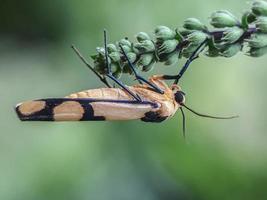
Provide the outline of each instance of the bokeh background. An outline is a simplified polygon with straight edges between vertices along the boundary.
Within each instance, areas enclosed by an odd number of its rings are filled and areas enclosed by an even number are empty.
[[[53,0],[39,1],[1,0],[0,13],[0,167],[0,199],[7,200],[79,199],[108,200],[122,199],[127,200],[172,200],[183,199],[212,200],[216,199],[225,200],[267,199],[267,132],[266,114],[267,56],[258,59],[247,57],[241,53],[233,58],[209,58],[202,56],[194,62],[180,84],[187,95],[187,104],[201,112],[220,115],[240,114],[240,119],[222,121],[199,118],[187,112],[187,141],[182,138],[181,117],[180,112],[172,119],[160,124],[153,124],[136,121],[122,122],[78,122],[56,123],[37,122],[23,123],[18,120],[13,108],[16,103],[26,100],[47,97],[61,97],[73,92],[103,86],[93,74],[85,67],[71,50],[70,46],[73,42],[88,57],[95,52],[95,48],[103,43],[102,32],[104,27],[108,30],[110,42],[114,42],[126,36],[132,39],[138,31],[145,31],[152,34],[156,25],[166,25],[172,28],[180,26],[186,17],[197,17],[207,24],[211,12],[220,9],[227,9],[240,17],[243,11],[249,8],[249,4],[242,0],[166,0],[162,1],[92,0]],[[165,73],[170,74],[177,72],[178,66],[168,67],[158,64],[156,69],[146,76]],[[129,84],[133,84],[132,78],[125,76],[124,80]]]

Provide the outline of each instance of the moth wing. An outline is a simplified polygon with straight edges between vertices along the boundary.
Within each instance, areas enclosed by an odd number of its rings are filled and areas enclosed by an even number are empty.
[[[81,98],[53,98],[49,99],[42,99],[24,102],[17,105],[15,109],[20,120],[25,121],[91,121],[114,120],[130,120],[141,119],[145,117],[147,112],[149,113],[158,109],[159,105],[156,103],[148,101],[142,101],[142,102],[130,100],[111,100],[103,99]]]

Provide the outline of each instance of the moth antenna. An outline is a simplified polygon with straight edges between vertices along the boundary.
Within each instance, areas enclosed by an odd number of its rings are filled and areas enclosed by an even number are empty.
[[[182,115],[183,130],[183,136],[185,140],[186,138],[186,119],[185,114],[182,107],[180,107],[180,108]]]
[[[104,43],[105,55],[105,59],[106,67],[108,71],[108,73],[111,73],[111,69],[109,63],[108,57],[107,42],[107,32],[105,28],[103,32],[104,32]]]
[[[217,116],[213,116],[205,114],[202,114],[196,111],[195,111],[184,104],[181,105],[191,112],[198,116],[206,118],[219,119],[232,119],[240,117],[238,115],[234,116],[224,117]]]
[[[86,66],[97,76],[100,80],[101,81],[108,87],[111,88],[111,86],[108,82],[105,77],[101,76],[89,63],[85,58],[80,52],[74,45],[71,45],[71,47],[77,55]]]

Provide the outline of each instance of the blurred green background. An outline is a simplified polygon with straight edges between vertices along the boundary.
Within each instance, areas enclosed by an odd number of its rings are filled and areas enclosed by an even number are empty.
[[[76,1],[66,0],[27,1],[11,0],[1,0],[0,15],[0,175],[0,199],[7,200],[77,199],[112,200],[116,199],[131,200],[141,199],[146,200],[172,200],[183,199],[212,200],[216,199],[225,200],[267,199],[267,137],[266,108],[267,96],[266,92],[267,56],[258,59],[247,57],[241,53],[233,58],[209,58],[202,56],[194,62],[180,84],[187,95],[187,104],[201,112],[220,115],[240,114],[240,119],[220,121],[199,118],[187,112],[187,141],[182,138],[181,117],[180,112],[172,119],[160,124],[153,124],[136,121],[124,122],[85,122],[45,123],[37,122],[23,123],[18,120],[13,108],[16,103],[31,99],[50,97],[60,97],[83,89],[102,87],[102,85],[90,71],[83,65],[69,47],[73,42],[88,57],[95,52],[95,48],[103,44],[102,33],[104,27],[108,30],[110,42],[114,42],[126,36],[132,39],[139,30],[151,33],[157,25],[166,25],[172,28],[180,26],[186,17],[197,17],[208,25],[208,18],[213,11],[220,9],[227,9],[240,17],[243,11],[250,5],[242,0],[180,0],[148,1],[137,0],[133,1],[121,0],[99,1],[85,0]],[[177,72],[177,66],[167,67],[159,64],[155,70],[145,76],[164,73],[171,74]],[[132,84],[132,78],[123,77],[128,84]]]

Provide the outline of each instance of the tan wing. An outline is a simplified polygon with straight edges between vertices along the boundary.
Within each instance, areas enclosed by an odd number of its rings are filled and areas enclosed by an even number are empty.
[[[146,117],[147,113],[154,112],[158,110],[160,105],[155,103],[146,101],[142,102],[133,101],[125,100],[109,100],[101,99],[79,98],[75,99],[67,98],[59,98],[55,99],[43,99],[25,102],[17,105],[15,108],[19,118],[23,121],[87,121],[110,120],[130,120],[141,119]]]

